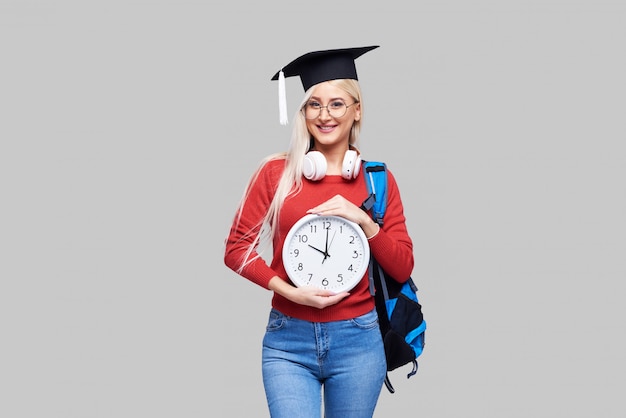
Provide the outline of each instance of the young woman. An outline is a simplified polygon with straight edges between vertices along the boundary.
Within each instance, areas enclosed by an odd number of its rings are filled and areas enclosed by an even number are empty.
[[[296,115],[288,152],[267,157],[255,172],[246,189],[226,241],[224,263],[240,275],[273,292],[272,303],[262,349],[262,369],[264,386],[271,416],[281,418],[319,418],[323,409],[326,418],[372,417],[386,373],[385,355],[367,271],[352,289],[335,292],[323,287],[294,285],[283,264],[283,246],[292,226],[307,214],[339,216],[352,222],[362,229],[371,253],[392,277],[409,279],[414,263],[412,242],[407,231],[400,194],[392,173],[388,173],[387,209],[384,225],[381,229],[361,207],[368,194],[357,146],[364,106],[353,60],[377,46],[311,52],[299,57],[276,74],[273,79],[283,83],[284,77],[300,76],[305,92],[300,111]],[[263,243],[271,243],[273,256],[269,265],[260,255]],[[325,249],[315,248],[322,263],[330,256],[327,237]]]

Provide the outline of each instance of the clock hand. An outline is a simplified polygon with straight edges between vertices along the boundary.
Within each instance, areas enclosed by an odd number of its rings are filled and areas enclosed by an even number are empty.
[[[328,250],[332,244],[332,243],[334,240],[334,238],[336,234],[336,230],[335,230],[331,239],[330,243],[327,248],[327,253],[328,251]],[[329,253],[328,256],[330,256]]]
[[[330,255],[325,253],[325,252],[309,244],[308,245],[309,247],[321,253],[324,257],[322,261],[322,265],[326,259],[326,258],[330,257]]]
[[[325,252],[326,256],[328,253],[328,249],[329,245],[328,241],[329,235],[329,231],[330,230],[326,229],[326,233],[325,248]]]
[[[336,229],[333,233],[333,235],[330,241],[326,247],[326,252],[324,260],[322,262],[328,257],[330,257],[330,255],[328,252],[329,248],[331,247],[337,232]],[[327,239],[328,237],[328,229],[327,231]]]
[[[322,260],[322,264],[323,264],[325,260],[329,257],[328,250],[329,245],[328,241],[329,235],[329,230],[327,227],[326,232],[325,248],[324,255],[324,259]]]
[[[309,244],[308,245],[308,246],[319,252],[325,256],[326,258],[326,254],[325,251],[323,251]]]

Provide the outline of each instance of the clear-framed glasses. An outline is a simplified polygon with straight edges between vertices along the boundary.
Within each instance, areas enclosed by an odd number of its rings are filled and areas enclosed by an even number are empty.
[[[315,100],[311,100],[306,103],[302,109],[302,111],[306,119],[312,120],[317,118],[321,115],[322,109],[326,109],[331,117],[336,118],[341,118],[346,114],[348,107],[352,106],[358,103],[358,101],[351,104],[347,105],[343,99],[333,99],[327,106],[322,106],[319,102]]]

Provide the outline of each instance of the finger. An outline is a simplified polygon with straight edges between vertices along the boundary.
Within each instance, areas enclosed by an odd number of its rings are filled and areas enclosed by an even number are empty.
[[[322,204],[308,210],[307,213],[316,213],[316,214],[329,211],[330,209],[331,211],[333,207],[329,205],[325,204]]]
[[[333,301],[333,303],[335,303],[343,299],[348,296],[349,296],[349,293],[345,292],[341,292],[341,293],[326,295],[327,296],[323,296],[325,300],[329,301]]]
[[[346,200],[343,196],[339,195],[335,195],[335,196],[318,205],[310,209],[306,212],[310,213],[327,212],[340,209],[345,204]]]
[[[321,289],[319,289],[318,292],[316,292],[315,296],[330,297],[338,295],[336,293],[329,290]]]
[[[323,298],[320,302],[321,303],[321,307],[325,307],[330,306],[336,304],[345,298],[348,294],[344,292],[343,293]]]

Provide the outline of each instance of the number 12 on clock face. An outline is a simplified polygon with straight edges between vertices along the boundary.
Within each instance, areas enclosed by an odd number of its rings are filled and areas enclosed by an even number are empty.
[[[312,286],[337,292],[348,291],[357,285],[367,271],[370,255],[369,245],[362,229],[355,223],[344,218],[336,216],[323,216],[310,214],[303,217],[295,223],[286,236],[282,252],[284,267],[291,281],[297,286]]]

